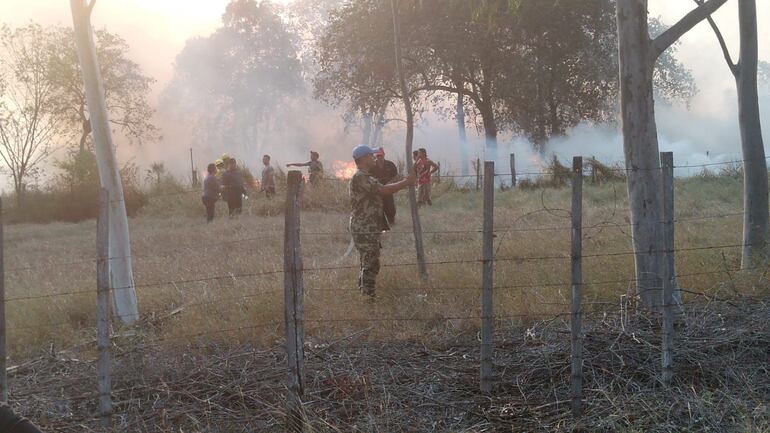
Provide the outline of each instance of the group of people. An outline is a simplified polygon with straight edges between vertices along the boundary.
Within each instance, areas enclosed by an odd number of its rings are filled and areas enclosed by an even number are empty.
[[[350,180],[349,189],[351,208],[349,227],[353,243],[359,254],[360,268],[358,283],[359,291],[371,299],[375,298],[376,282],[380,269],[381,240],[383,232],[389,230],[396,220],[395,193],[416,184],[418,188],[418,204],[432,206],[431,175],[439,170],[439,166],[428,158],[426,149],[421,148],[413,152],[414,170],[403,178],[399,177],[397,166],[386,158],[383,147],[373,148],[366,145],[358,145],[351,152],[357,169]],[[215,204],[220,196],[227,202],[230,216],[241,214],[242,198],[246,193],[245,182],[235,159],[226,154],[207,167],[208,174],[204,181],[203,201],[206,208],[208,222],[213,221]],[[269,199],[275,195],[275,172],[269,155],[263,155],[260,188]],[[309,183],[316,185],[323,176],[323,166],[316,151],[311,151],[310,161],[303,163],[288,163],[286,167],[309,167]]]
[[[228,204],[228,212],[230,216],[239,215],[242,211],[242,207],[243,197],[246,193],[245,183],[241,172],[238,167],[236,159],[224,154],[221,158],[207,166],[207,175],[203,183],[203,193],[202,200],[206,209],[207,221],[210,223],[215,218],[215,205],[221,196]]]
[[[228,204],[228,215],[232,217],[242,213],[243,198],[248,196],[246,185],[242,172],[237,163],[236,159],[225,153],[213,163],[208,164],[206,176],[203,183],[203,191],[202,200],[206,210],[207,222],[212,222],[215,216],[216,202],[221,198]],[[261,170],[260,192],[264,192],[267,198],[271,198],[276,194],[275,179],[275,170],[271,163],[271,156],[266,154],[262,159],[263,166]],[[289,167],[298,167],[307,166],[309,170],[309,182],[316,185],[323,176],[323,166],[319,159],[319,152],[310,151],[310,161],[303,163],[290,163],[285,165]]]

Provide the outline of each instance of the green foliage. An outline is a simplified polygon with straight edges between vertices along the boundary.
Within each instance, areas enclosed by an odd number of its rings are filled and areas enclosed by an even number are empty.
[[[104,94],[111,124],[129,140],[141,143],[158,139],[161,135],[158,129],[152,122],[153,111],[148,102],[151,86],[156,81],[145,75],[139,65],[129,58],[130,47],[125,40],[116,34],[101,29],[94,32],[95,46],[104,88]],[[84,150],[90,140],[91,129],[88,109],[73,30],[69,27],[57,27],[47,27],[48,34],[47,38],[50,75],[48,79],[57,92],[56,107],[66,121],[67,131],[66,137],[79,143],[79,150]]]
[[[91,151],[80,152],[72,149],[64,160],[56,161],[54,165],[58,172],[45,189],[28,192],[25,201],[19,206],[9,209],[9,221],[17,223],[22,222],[47,223],[55,221],[76,222],[97,217],[98,211],[98,190],[100,185],[95,156]],[[126,207],[129,216],[134,216],[147,202],[147,195],[139,189],[139,168],[132,164],[128,164],[121,169]]]
[[[618,74],[615,4],[613,0],[518,0],[460,1],[424,0],[419,2],[402,2],[399,11],[402,55],[407,83],[417,112],[429,105],[447,117],[454,116],[454,102],[459,93],[472,104],[467,112],[488,137],[496,137],[498,131],[507,130],[526,136],[538,145],[582,121],[614,121],[618,89]],[[353,117],[377,113],[401,95],[395,76],[392,15],[388,2],[357,0],[345,3],[332,13],[330,23],[319,43],[319,71],[314,80],[314,90],[317,97],[334,106],[344,106]],[[669,52],[658,63],[655,76],[659,94],[671,100],[688,101],[696,91],[690,73]]]

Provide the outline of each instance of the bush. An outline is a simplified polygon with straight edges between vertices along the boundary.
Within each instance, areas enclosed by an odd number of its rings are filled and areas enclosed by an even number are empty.
[[[22,204],[11,208],[7,213],[7,220],[12,223],[47,223],[55,221],[76,222],[97,217],[98,211],[98,190],[100,184],[95,155],[90,151],[71,151],[65,160],[57,161],[53,164],[60,172],[52,179],[44,189],[28,191]],[[121,171],[126,209],[129,216],[135,215],[147,202],[147,196],[140,190],[138,178],[138,168],[132,164],[126,164]]]

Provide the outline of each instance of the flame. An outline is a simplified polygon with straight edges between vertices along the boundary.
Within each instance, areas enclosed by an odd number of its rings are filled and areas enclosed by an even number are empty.
[[[349,179],[353,176],[357,169],[355,162],[350,162],[338,160],[333,162],[333,166],[336,177],[340,179]]]

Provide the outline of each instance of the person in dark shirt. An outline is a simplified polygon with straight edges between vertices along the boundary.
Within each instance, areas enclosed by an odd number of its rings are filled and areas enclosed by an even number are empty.
[[[398,170],[395,164],[391,161],[385,159],[385,153],[382,147],[374,148],[374,154],[376,159],[376,163],[373,175],[382,185],[386,185],[397,180],[398,174]],[[396,208],[393,195],[383,195],[382,197],[384,213],[390,225],[395,224]]]
[[[0,433],[42,433],[40,429],[28,420],[15,414],[11,408],[5,402],[0,402]]]
[[[220,185],[217,176],[217,169],[215,164],[213,163],[207,165],[207,175],[203,183],[203,193],[202,200],[206,209],[207,221],[208,223],[212,222],[215,216],[215,205],[220,195]]]
[[[242,210],[242,204],[243,196],[246,192],[242,175],[237,166],[237,161],[233,158],[229,158],[227,164],[227,170],[222,174],[221,179],[222,196],[227,203],[230,217],[241,214]]]

